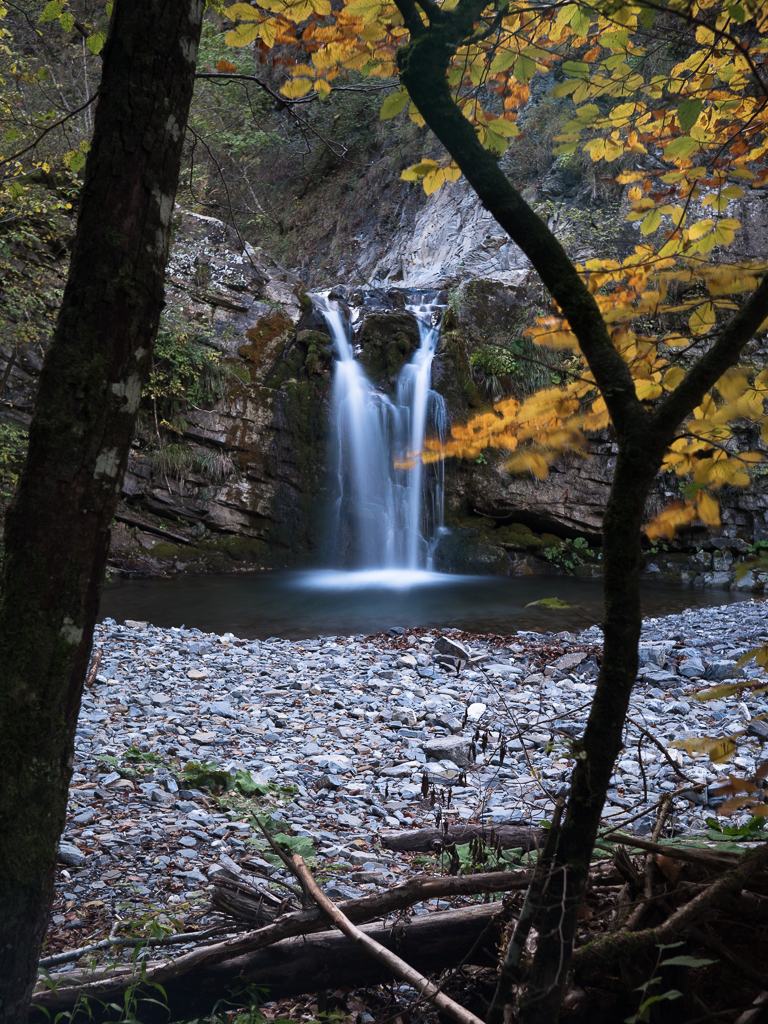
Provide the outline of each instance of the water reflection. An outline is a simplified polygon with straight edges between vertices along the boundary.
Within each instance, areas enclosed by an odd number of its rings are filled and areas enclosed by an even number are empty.
[[[601,582],[564,577],[503,578],[447,575],[414,570],[376,570],[354,573],[327,570],[312,572],[267,572],[188,576],[152,581],[121,581],[106,587],[101,604],[101,617],[145,620],[162,627],[185,625],[220,634],[228,631],[245,638],[280,637],[293,640],[321,635],[371,634],[394,626],[455,627],[477,632],[504,634],[520,629],[543,631],[582,628],[599,621],[602,607]],[[722,604],[750,598],[749,594],[648,584],[642,586],[643,615],[652,616],[670,614],[689,607]],[[557,612],[525,606],[546,597],[557,597],[575,607]]]

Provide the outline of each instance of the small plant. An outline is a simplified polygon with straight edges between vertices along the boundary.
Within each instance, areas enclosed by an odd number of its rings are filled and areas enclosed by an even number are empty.
[[[595,552],[591,549],[587,540],[583,538],[569,538],[559,546],[552,546],[543,550],[542,555],[552,563],[570,571],[584,564],[586,560],[598,557]]]
[[[682,942],[658,946],[659,954],[652,976],[642,985],[634,990],[641,993],[641,1003],[635,1014],[625,1019],[624,1024],[639,1024],[650,1021],[650,1011],[652,1006],[658,1002],[675,1000],[684,994],[675,988],[653,995],[648,995],[653,985],[659,984],[662,980],[657,974],[659,968],[677,966],[692,968],[696,968],[713,964],[714,960],[698,958],[686,955],[674,956],[661,960],[664,951],[681,946]]]

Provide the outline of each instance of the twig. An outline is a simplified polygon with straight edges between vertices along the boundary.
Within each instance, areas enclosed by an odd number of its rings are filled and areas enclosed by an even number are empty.
[[[103,648],[98,648],[95,652],[85,680],[85,687],[90,689],[93,685],[102,659],[103,652]]]
[[[0,158],[0,168],[10,163],[36,147],[47,134],[87,108],[98,97],[98,91],[83,104],[70,112],[64,117],[43,129],[31,143],[15,153],[6,158]],[[5,181],[9,177],[13,177],[13,175],[8,175],[0,179],[0,181]]]
[[[273,851],[278,857],[284,865],[288,871],[296,876],[300,882],[301,886],[300,890],[293,886],[284,882],[278,883],[289,891],[302,901],[302,905],[304,909],[311,905],[311,900],[301,877],[296,872],[292,860],[279,846],[258,816],[256,816],[256,820],[261,830]]]
[[[341,906],[349,917],[360,923],[407,908],[418,902],[451,896],[527,889],[534,872],[527,871],[493,872],[454,877],[419,876],[383,892],[346,901]],[[327,924],[320,909],[313,908],[286,914],[269,924],[215,944],[183,954],[174,961],[162,961],[151,966],[142,965],[142,981],[153,983],[183,976],[193,971],[268,947],[285,938],[326,930]],[[88,982],[79,984],[83,996],[104,997],[119,991],[135,982],[135,972],[129,971],[124,977],[106,976],[104,972],[91,972]],[[65,975],[60,979],[65,987],[74,984],[76,980],[72,975]]]
[[[649,905],[648,901],[652,898],[653,890],[654,853],[649,852],[646,857],[645,869],[644,892],[645,901],[640,903],[629,917],[626,926],[629,931],[637,930],[644,917]],[[661,834],[664,825],[672,807],[673,802],[671,794],[665,794],[659,804],[657,818],[651,837],[653,843],[657,842]]]
[[[341,931],[399,977],[433,1002],[435,1006],[461,1024],[484,1024],[480,1019],[444,994],[438,991],[437,986],[411,967],[407,963],[356,927],[343,913],[321,890],[300,856],[294,855],[292,859],[297,874],[301,877],[305,887],[317,904]]]
[[[611,833],[606,838],[612,841],[621,843],[628,846],[644,850],[650,853],[657,853],[677,859],[702,864],[716,870],[728,869],[738,863],[738,855],[723,851],[719,852],[704,848],[691,848],[651,842],[621,833]],[[601,846],[606,850],[611,847]]]
[[[44,969],[75,961],[88,953],[114,947],[134,948],[141,947],[154,947],[188,943],[235,930],[229,923],[226,927],[219,926],[208,929],[202,932],[176,934],[160,937],[134,938],[117,938],[111,933],[109,937],[96,943],[90,944],[73,950],[69,950],[40,960],[37,967]]]
[[[641,734],[652,742],[660,751],[669,764],[675,769],[676,774],[695,785],[698,785],[698,780],[693,779],[682,770],[680,765],[672,759],[668,752],[666,747],[652,734],[635,720],[627,716],[627,720],[639,730]]]

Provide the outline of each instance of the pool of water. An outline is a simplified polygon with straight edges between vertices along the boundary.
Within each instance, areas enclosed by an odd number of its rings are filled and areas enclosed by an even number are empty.
[[[119,581],[105,588],[101,604],[101,618],[146,620],[160,627],[185,626],[218,633],[231,632],[239,637],[263,639],[272,636],[295,640],[317,636],[370,634],[396,626],[455,627],[474,632],[506,634],[522,629],[543,631],[583,628],[600,621],[602,606],[601,582],[561,576],[511,578],[449,575],[416,571],[379,570],[363,572],[320,570],[308,572],[266,572],[179,576],[171,579]],[[750,598],[750,594],[646,583],[642,587],[643,615],[656,616],[677,612],[690,607],[722,604]],[[533,602],[554,596],[572,607],[555,611],[529,605]]]

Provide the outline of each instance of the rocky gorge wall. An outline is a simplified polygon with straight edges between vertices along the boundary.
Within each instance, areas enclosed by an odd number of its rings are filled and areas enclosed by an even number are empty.
[[[113,565],[118,571],[143,573],[158,565],[190,568],[280,567],[327,563],[325,518],[334,490],[327,474],[327,441],[333,352],[324,319],[313,307],[302,280],[217,219],[178,210],[165,296],[176,325],[197,330],[223,370],[224,386],[217,400],[186,405],[178,441],[195,459],[183,468],[165,465],[152,453],[152,422],[136,437],[114,526]],[[503,392],[546,384],[558,370],[557,359],[532,371],[522,341],[513,362],[500,367],[483,363],[488,353],[509,343],[542,305],[542,295],[523,258],[461,184],[416,202],[390,250],[373,268],[380,285],[364,288],[336,285],[330,295],[346,304],[355,327],[358,357],[376,386],[390,391],[400,368],[418,345],[418,325],[404,307],[417,285],[446,307],[443,332],[433,367],[433,385],[444,396],[451,419],[459,422]],[[449,529],[436,549],[436,568],[455,572],[513,574],[568,571],[584,576],[598,574],[601,521],[616,453],[608,431],[590,439],[586,455],[568,454],[556,462],[546,480],[509,475],[500,452],[488,451],[475,462],[449,463],[446,469],[446,519]],[[723,528],[715,534],[702,528],[688,531],[671,546],[648,552],[650,578],[762,590],[766,578],[756,571],[736,580],[733,565],[757,542],[768,540],[768,488],[758,467],[750,489],[723,491]],[[24,425],[28,422],[45,345],[22,347],[8,374],[3,419]],[[678,479],[662,476],[649,502],[649,514],[679,495]],[[760,246],[766,229],[756,209],[744,245]],[[744,431],[744,446],[760,447],[762,442]]]

